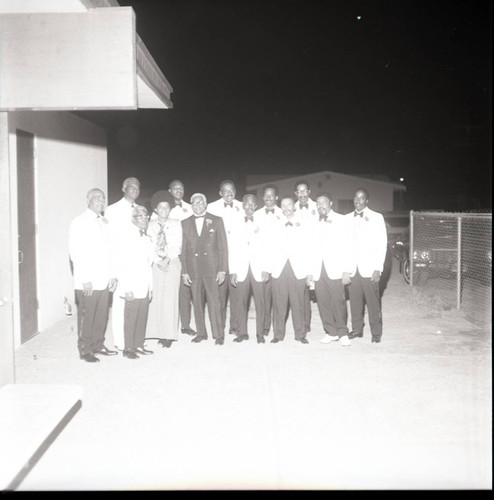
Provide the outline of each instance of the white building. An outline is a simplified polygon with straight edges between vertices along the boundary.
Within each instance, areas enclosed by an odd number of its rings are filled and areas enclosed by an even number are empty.
[[[321,171],[302,176],[262,175],[249,175],[246,179],[246,191],[256,195],[261,206],[263,189],[268,185],[273,184],[278,188],[280,196],[288,195],[294,197],[295,184],[303,180],[308,183],[311,191],[310,198],[315,199],[318,194],[324,192],[329,193],[333,200],[333,208],[337,213],[345,214],[353,210],[353,198],[355,191],[359,188],[364,188],[368,190],[370,199],[368,207],[380,212],[390,212],[401,209],[402,197],[407,188],[402,184],[374,178],[350,175],[329,171]]]
[[[64,296],[73,299],[73,283],[67,247],[68,227],[73,217],[85,209],[86,192],[91,188],[98,187],[108,194],[106,131],[74,114],[73,110],[107,110],[149,108],[167,109],[172,107],[170,97],[173,90],[136,32],[135,13],[131,7],[122,7],[114,0],[0,0],[0,208],[2,216],[0,220],[0,386],[14,381],[14,348],[64,317]]]

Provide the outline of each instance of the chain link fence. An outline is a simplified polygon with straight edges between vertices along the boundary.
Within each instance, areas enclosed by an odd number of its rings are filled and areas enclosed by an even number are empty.
[[[409,279],[412,286],[422,288],[439,299],[445,308],[455,308],[464,312],[466,319],[483,328],[491,328],[492,239],[492,213],[468,213],[422,212],[410,211],[410,220]]]

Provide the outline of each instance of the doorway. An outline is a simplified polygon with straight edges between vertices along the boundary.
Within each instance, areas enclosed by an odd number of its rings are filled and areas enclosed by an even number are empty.
[[[19,288],[21,339],[22,344],[38,333],[38,310],[39,309],[37,283],[36,240],[35,192],[34,135],[21,130],[17,130],[17,182],[18,242]]]

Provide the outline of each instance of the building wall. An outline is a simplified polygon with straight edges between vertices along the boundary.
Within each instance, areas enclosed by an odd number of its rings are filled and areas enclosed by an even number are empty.
[[[86,208],[86,194],[90,188],[99,187],[107,194],[107,164],[106,131],[69,112],[8,112],[9,136],[9,157],[11,176],[12,235],[17,236],[17,184],[16,129],[35,134],[35,201],[38,230],[37,237],[37,273],[39,306],[38,317],[39,330],[42,331],[64,317],[63,301],[65,296],[74,304],[73,284],[67,242],[69,225],[72,218]],[[14,338],[16,347],[20,345],[19,281],[17,260],[13,259]],[[12,237],[12,255],[17,255],[17,237]]]
[[[336,212],[343,213],[347,213],[353,209],[353,196],[356,190],[361,187],[368,190],[370,199],[369,204],[369,208],[381,212],[393,211],[393,193],[395,189],[392,184],[380,181],[342,174],[330,172],[320,172],[312,174],[269,182],[265,184],[249,187],[247,185],[247,192],[253,192],[258,197],[259,203],[262,206],[262,192],[265,185],[273,184],[278,187],[280,196],[287,195],[294,196],[294,185],[301,180],[305,180],[309,183],[311,192],[310,197],[315,200],[318,194],[322,192],[326,192],[330,194],[333,200],[333,208]]]

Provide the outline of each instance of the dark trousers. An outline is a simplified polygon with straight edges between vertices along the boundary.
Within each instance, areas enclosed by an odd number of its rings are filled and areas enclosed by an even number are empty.
[[[143,347],[144,343],[149,307],[149,297],[139,299],[135,299],[131,301],[125,301],[124,312],[124,350],[133,350],[138,347]]]
[[[88,354],[99,350],[103,347],[105,334],[107,326],[109,314],[109,302],[110,294],[108,289],[93,291],[90,296],[84,296],[82,290],[75,290],[77,309],[78,343],[79,354],[83,355]]]
[[[222,318],[222,312],[220,298],[220,289],[227,284],[224,282],[220,287],[215,277],[206,277],[202,278],[196,278],[192,279],[191,289],[197,334],[207,338],[207,332],[205,322],[205,306],[207,302],[213,338],[216,339],[224,339],[224,322]]]
[[[238,326],[240,334],[244,335],[248,334],[247,326],[248,318],[249,300],[251,290],[254,300],[256,315],[256,337],[263,337],[264,325],[264,303],[263,290],[264,292],[263,282],[258,282],[255,280],[250,267],[248,273],[244,281],[237,283]]]
[[[306,332],[309,332],[311,329],[310,324],[311,326],[311,307],[310,294],[310,290],[307,286],[304,292],[304,321]]]
[[[263,291],[264,313],[264,324],[263,328],[266,333],[270,331],[273,320],[272,294],[272,281],[271,277],[268,281],[263,283]],[[256,313],[257,316],[257,310]]]
[[[219,286],[220,299],[221,305],[221,313],[223,324],[223,329],[227,328],[226,327],[226,313],[227,309],[228,301],[230,302],[230,330],[234,330],[238,331],[238,312],[237,314],[238,304],[237,291],[235,287],[231,284],[230,279],[231,274],[227,273],[225,277],[225,282]]]
[[[382,334],[382,320],[381,305],[379,289],[379,283],[372,282],[370,278],[362,278],[357,269],[355,276],[351,278],[351,283],[348,287],[350,304],[352,327],[353,332],[359,334],[363,332],[364,324],[364,309],[366,303],[367,307],[371,333],[373,337],[381,338]]]
[[[279,278],[272,278],[273,282],[272,288],[273,294],[274,324],[274,337],[280,340],[284,339],[286,327],[286,322],[289,309],[291,310],[295,339],[305,338],[306,334],[304,311],[304,295],[306,287],[305,279],[297,279],[292,269],[290,262],[287,261]]]
[[[347,310],[344,286],[341,279],[330,279],[327,274],[323,263],[320,279],[315,282],[315,291],[318,309],[325,332],[333,336],[341,337],[348,334],[347,321]]]
[[[192,301],[191,287],[184,285],[180,275],[179,300],[179,310],[181,326],[183,328],[190,328]]]

